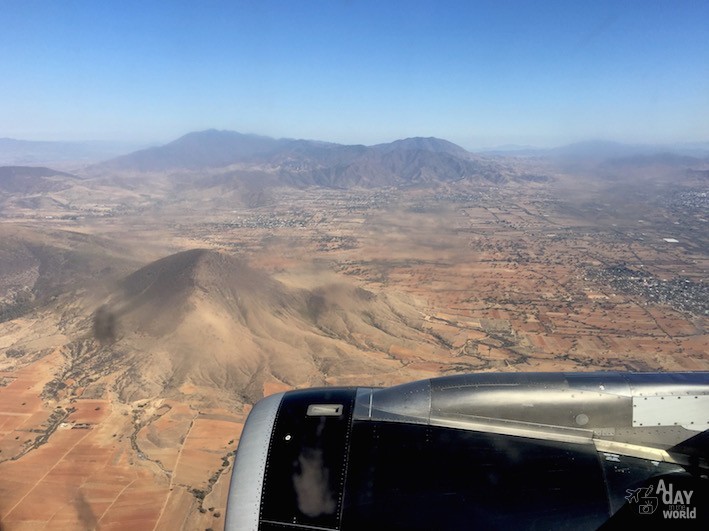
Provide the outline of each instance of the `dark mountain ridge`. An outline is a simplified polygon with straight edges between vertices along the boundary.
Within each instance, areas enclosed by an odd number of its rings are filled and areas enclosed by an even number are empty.
[[[272,186],[348,188],[402,187],[463,182],[488,183],[543,181],[551,179],[545,173],[521,171],[518,163],[519,157],[532,157],[536,162],[568,173],[614,179],[622,177],[624,172],[650,169],[649,176],[664,178],[676,171],[702,170],[705,161],[647,145],[634,145],[603,141],[588,141],[531,153],[521,153],[508,157],[503,154],[487,156],[470,153],[460,146],[439,138],[414,137],[371,146],[348,145],[301,139],[280,139],[212,129],[188,134],[166,145],[143,150],[108,161],[94,168],[101,174],[120,172],[125,174],[162,173],[182,189],[203,189],[219,187],[226,193],[246,187],[264,189]]]
[[[231,131],[212,130],[189,133],[166,145],[144,149],[115,158],[101,164],[103,168],[118,170],[131,170],[145,172],[175,169],[200,169],[214,167],[222,167],[241,162],[258,160],[262,156],[273,152],[285,142],[266,137],[243,134]]]
[[[0,192],[6,192],[12,194],[31,194],[55,191],[67,188],[68,184],[65,182],[65,178],[76,179],[75,175],[45,167],[23,166],[0,166]]]
[[[449,141],[432,137],[414,137],[394,141],[390,143],[379,144],[372,147],[373,149],[384,152],[408,150],[423,151],[442,153],[446,153],[460,157],[470,157],[471,153],[459,146]]]
[[[497,164],[474,155],[452,143],[438,138],[410,138],[373,146],[336,144],[309,140],[277,139],[228,131],[207,130],[188,134],[164,146],[146,149],[107,161],[96,167],[98,171],[169,172],[180,170],[211,170],[233,166],[240,170],[257,171],[276,176],[281,185],[307,186],[312,185],[334,187],[364,186],[368,187],[405,185],[465,179],[500,180]]]

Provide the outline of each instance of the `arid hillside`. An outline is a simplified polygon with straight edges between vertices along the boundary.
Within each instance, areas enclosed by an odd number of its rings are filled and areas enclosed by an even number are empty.
[[[126,401],[160,396],[173,398],[198,392],[202,398],[229,403],[252,403],[262,397],[264,382],[275,381],[291,387],[313,386],[345,381],[370,381],[375,374],[381,382],[403,366],[387,354],[393,348],[416,348],[433,352],[440,348],[433,337],[422,330],[423,314],[411,301],[397,295],[375,294],[345,280],[310,290],[290,288],[263,272],[255,270],[234,255],[203,249],[195,249],[172,255],[149,264],[121,280],[118,287],[94,313],[91,328],[101,354],[88,363],[98,372],[107,370],[106,362],[118,373],[116,392]]]

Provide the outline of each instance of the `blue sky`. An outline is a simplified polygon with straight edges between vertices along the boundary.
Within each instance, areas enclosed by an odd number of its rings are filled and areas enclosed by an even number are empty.
[[[477,1],[293,0],[128,2],[0,0],[0,136],[36,140],[106,140],[166,142],[190,131],[213,128],[268,135],[370,144],[413,136],[438,136],[472,149],[503,144],[557,145],[587,139],[653,143],[709,141],[709,1],[692,1]]]

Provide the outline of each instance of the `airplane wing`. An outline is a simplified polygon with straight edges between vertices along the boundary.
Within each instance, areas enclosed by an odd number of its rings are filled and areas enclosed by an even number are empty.
[[[228,500],[226,530],[495,529],[578,529],[619,528],[633,523],[709,529],[709,373],[608,373],[487,373],[442,377],[389,388],[327,388],[292,391],[267,397],[256,404],[248,418],[238,448]]]

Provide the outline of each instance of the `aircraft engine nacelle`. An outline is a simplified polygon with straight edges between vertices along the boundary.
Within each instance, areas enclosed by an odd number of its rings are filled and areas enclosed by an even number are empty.
[[[228,501],[226,528],[235,530],[488,529],[598,529],[638,524],[709,527],[709,500],[707,493],[709,466],[709,373],[482,373],[430,379],[389,388],[327,388],[291,391],[270,396],[257,403],[248,417],[237,451]]]

